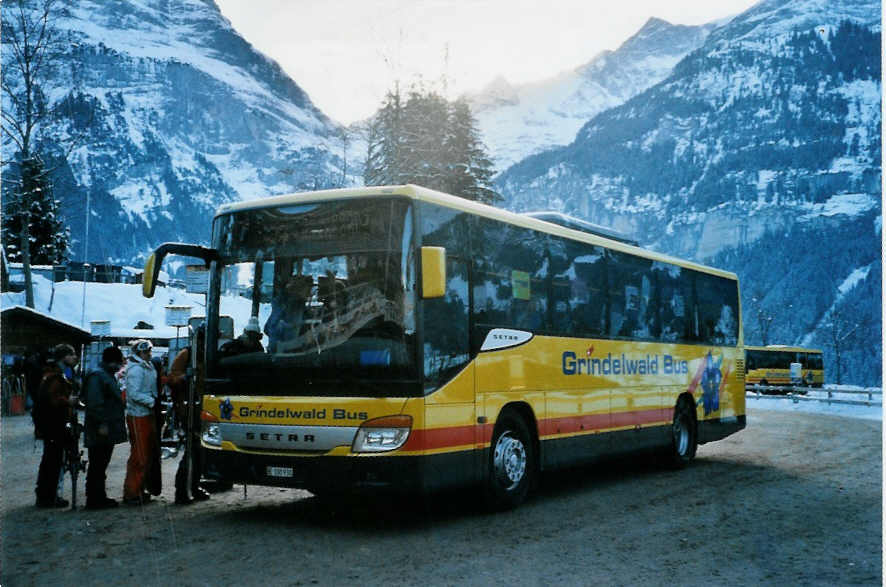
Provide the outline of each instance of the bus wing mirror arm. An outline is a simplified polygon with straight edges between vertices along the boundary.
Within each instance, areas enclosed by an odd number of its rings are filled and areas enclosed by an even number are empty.
[[[442,247],[438,247],[422,246],[421,251],[422,298],[427,299],[443,297],[445,295],[446,275],[446,250]]]
[[[219,252],[215,249],[191,244],[168,242],[160,245],[147,259],[143,276],[143,297],[153,297],[158,279],[160,268],[165,257],[170,254],[194,257],[202,259],[208,268],[212,261],[219,261]]]

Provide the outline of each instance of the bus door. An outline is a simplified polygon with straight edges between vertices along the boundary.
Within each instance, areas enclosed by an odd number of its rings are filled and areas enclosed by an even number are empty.
[[[473,483],[479,479],[481,465],[475,449],[482,440],[477,411],[475,388],[476,382],[475,365],[470,361],[469,332],[469,304],[467,262],[447,255],[444,294],[440,297],[423,299],[423,361],[424,371],[426,452],[440,456],[432,462],[447,464],[442,472],[448,483]]]

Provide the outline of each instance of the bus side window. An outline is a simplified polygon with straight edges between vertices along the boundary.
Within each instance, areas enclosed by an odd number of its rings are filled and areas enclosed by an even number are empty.
[[[634,337],[647,340],[651,337],[649,325],[650,314],[649,309],[652,291],[649,276],[651,269],[651,261],[632,255],[615,251],[608,251],[611,307],[610,335],[617,337]]]
[[[569,241],[566,249],[569,265],[566,273],[570,279],[570,298],[574,307],[573,330],[567,335],[581,335],[595,337],[605,336],[610,303],[606,262],[606,258],[603,249],[597,246]]]
[[[550,270],[546,257],[546,240],[524,228],[500,224],[480,218],[474,239],[473,272],[476,321],[484,329],[491,327],[513,328],[534,331],[548,329],[545,318],[548,312],[547,283]],[[480,331],[478,339],[486,336]]]
[[[568,273],[568,260],[563,249],[562,242],[558,246],[549,251],[548,259],[550,264],[548,285],[548,296],[547,327],[553,334],[562,336],[574,332],[573,322],[574,314],[571,304],[571,294],[572,285]]]
[[[698,273],[696,277],[697,282],[698,306],[700,318],[700,341],[718,344],[735,344],[737,340],[738,327],[737,320],[738,313],[737,306],[737,291],[735,282],[718,276]]]
[[[685,303],[681,289],[682,269],[678,266],[655,262],[651,269],[651,277],[653,292],[650,302],[651,308],[649,314],[650,334],[653,339],[668,342],[673,342],[684,339],[685,333]]]

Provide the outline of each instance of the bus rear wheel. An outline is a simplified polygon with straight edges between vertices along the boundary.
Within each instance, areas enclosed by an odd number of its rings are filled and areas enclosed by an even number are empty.
[[[671,465],[676,468],[683,468],[694,458],[697,448],[697,429],[694,411],[691,402],[682,399],[675,407],[672,425],[672,432],[670,456]]]
[[[537,456],[531,435],[524,419],[511,412],[507,412],[500,417],[494,431],[490,451],[486,484],[487,503],[493,510],[504,510],[513,508],[525,501],[537,475]]]

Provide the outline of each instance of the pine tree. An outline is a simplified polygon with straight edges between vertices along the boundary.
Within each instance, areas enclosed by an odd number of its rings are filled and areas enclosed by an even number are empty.
[[[439,94],[412,91],[404,108],[403,145],[401,156],[403,161],[404,183],[411,183],[438,190],[445,190],[448,171],[443,142],[448,127],[448,104]]]
[[[3,216],[2,239],[9,262],[22,262],[21,237],[24,224],[28,222],[28,228],[30,263],[38,265],[50,265],[62,263],[66,259],[69,246],[70,234],[59,214],[59,201],[54,198],[52,186],[42,160],[38,157],[32,157],[20,164],[21,176],[11,187],[15,194],[13,198],[7,198]]]
[[[448,191],[468,199],[492,205],[503,198],[492,189],[493,167],[478,136],[479,132],[469,106],[465,101],[459,100],[451,105],[449,130],[446,143],[446,150],[451,158]]]
[[[401,122],[403,111],[399,89],[388,93],[382,106],[369,122],[367,141],[367,158],[364,170],[364,181],[366,185],[390,185],[400,183],[400,156],[402,136],[401,129]]]
[[[364,175],[365,185],[379,185],[412,183],[485,203],[494,203],[502,198],[492,190],[492,165],[479,138],[475,120],[467,104],[462,101],[451,103],[435,92],[412,90],[404,104],[398,90],[389,94],[369,125],[367,159]]]

